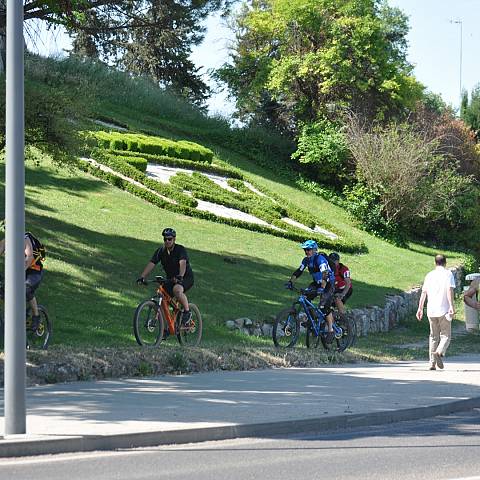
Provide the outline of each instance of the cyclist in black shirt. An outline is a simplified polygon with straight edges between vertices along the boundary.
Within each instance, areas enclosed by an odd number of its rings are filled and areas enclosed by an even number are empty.
[[[184,325],[190,321],[191,317],[188,300],[185,294],[193,285],[194,281],[193,273],[185,247],[176,243],[176,231],[172,228],[166,228],[161,232],[164,240],[164,245],[157,249],[150,260],[145,267],[141,275],[137,280],[137,283],[142,284],[147,277],[160,261],[166,274],[167,280],[165,287],[168,293],[178,299],[183,308],[182,321]]]

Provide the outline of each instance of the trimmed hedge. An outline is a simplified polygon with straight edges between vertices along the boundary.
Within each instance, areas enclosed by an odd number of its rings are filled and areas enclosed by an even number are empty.
[[[198,204],[196,200],[180,191],[171,185],[156,181],[146,176],[146,175],[130,165],[120,157],[111,155],[103,152],[97,149],[92,153],[92,157],[99,162],[109,167],[116,172],[128,177],[140,183],[146,187],[166,197],[175,201],[179,204],[189,206],[195,208]]]
[[[225,224],[232,226],[263,233],[267,233],[275,236],[301,242],[305,240],[305,232],[293,228],[282,231],[266,226],[247,222],[235,219],[221,217],[209,212],[197,210],[189,206],[178,204],[172,204],[143,188],[133,184],[111,173],[103,171],[98,167],[84,160],[79,160],[78,163],[79,168],[113,185],[129,192],[161,208],[190,216]],[[365,246],[361,246],[350,244],[340,239],[336,240],[331,240],[324,237],[313,237],[321,248],[336,250],[351,253],[357,253],[366,252]]]
[[[289,202],[283,197],[254,182],[236,169],[217,159],[220,165],[216,165],[171,156],[139,152],[134,150],[143,148],[141,139],[152,138],[144,135],[97,132],[97,137],[103,145],[112,146],[112,138],[117,141],[116,145],[126,146],[129,150],[115,149],[101,155],[108,160],[111,168],[137,181],[147,187],[186,206],[196,207],[197,203],[195,199],[184,194],[183,190],[190,191],[195,198],[226,206],[253,215],[289,234],[287,238],[294,237],[303,241],[308,236],[317,240],[320,245],[331,245],[341,251],[363,252],[367,250],[363,242],[343,240],[349,237],[348,232],[342,232],[336,227],[312,214],[301,209]],[[135,175],[131,169],[127,171],[129,159],[139,158],[143,160],[174,167],[190,169],[194,171],[191,176],[182,172],[170,178],[170,185],[162,184],[137,171]],[[319,224],[342,238],[331,240],[282,221],[282,217],[288,217],[312,229]],[[227,177],[227,183],[239,192],[230,192],[197,171],[217,174]],[[169,142],[187,148],[198,145],[187,141],[173,142],[166,140],[165,146]],[[245,185],[244,181],[248,181],[255,188],[266,195],[266,198],[258,195]],[[208,218],[224,223],[230,223],[221,217],[211,214]],[[278,237],[278,230],[266,226],[269,233],[275,232]],[[242,228],[247,228],[242,224],[255,225],[241,221]],[[120,159],[120,163],[114,164],[115,159]],[[180,148],[175,151],[184,153]],[[190,211],[189,215],[198,216]]]
[[[109,153],[120,156],[127,157],[140,157],[145,159],[149,162],[161,165],[174,167],[177,168],[182,168],[209,173],[216,174],[234,179],[240,179],[244,178],[242,173],[232,167],[230,168],[204,162],[196,162],[189,160],[161,155],[148,154],[139,152],[111,150]]]
[[[184,141],[180,141],[176,142],[168,139],[140,134],[128,133],[96,131],[91,133],[99,142],[99,146],[113,150],[125,150],[150,154],[186,159],[198,162],[206,162],[211,163],[213,156],[213,152],[209,149],[201,145],[192,142]]]
[[[146,159],[139,157],[127,157],[121,156],[123,157],[116,157],[120,159],[121,159],[138,170],[144,173],[146,171],[148,163]]]
[[[285,213],[282,207],[267,198],[264,199],[253,193],[249,194],[231,192],[223,188],[205,176],[195,171],[191,176],[183,173],[179,173],[170,179],[171,183],[185,190],[191,191],[196,198],[233,208],[258,217],[268,223],[272,223],[276,219],[280,219]]]

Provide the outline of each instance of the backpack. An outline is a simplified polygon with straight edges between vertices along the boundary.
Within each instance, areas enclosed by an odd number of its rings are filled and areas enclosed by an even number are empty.
[[[31,233],[26,231],[25,236],[28,237],[32,245],[34,260],[32,266],[36,265],[45,261],[46,255],[46,249],[42,242]]]
[[[318,254],[323,256],[327,261],[329,266],[333,273],[335,273],[336,269],[336,265],[335,264],[330,258],[328,254],[324,252],[318,252]]]

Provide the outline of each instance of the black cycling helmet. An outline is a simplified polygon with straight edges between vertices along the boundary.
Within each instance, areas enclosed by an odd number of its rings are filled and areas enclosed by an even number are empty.
[[[167,227],[162,232],[162,236],[165,237],[176,237],[176,232],[173,228]]]
[[[330,260],[334,261],[335,262],[340,260],[340,255],[338,253],[334,252],[330,253],[329,256]]]

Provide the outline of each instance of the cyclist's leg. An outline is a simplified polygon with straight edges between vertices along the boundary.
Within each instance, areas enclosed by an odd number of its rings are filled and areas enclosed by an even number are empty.
[[[341,315],[345,313],[345,310],[344,303],[340,297],[343,293],[341,289],[336,289],[335,291],[334,298],[335,304],[337,308],[338,311]]]
[[[27,270],[25,283],[26,289],[26,299],[30,306],[32,310],[32,329],[35,330],[38,326],[40,322],[40,318],[38,306],[37,301],[35,296],[35,292],[39,286],[42,280],[43,276],[43,271]]]
[[[333,315],[331,307],[332,303],[334,299],[334,290],[331,284],[328,284],[320,300],[320,307],[325,314],[328,327],[328,332],[333,332]]]
[[[174,284],[172,288],[173,294],[177,299],[183,307],[182,323],[187,324],[191,318],[191,314],[190,312],[188,299],[185,293],[188,290],[193,286],[193,279],[185,278],[183,284]]]
[[[353,290],[351,285],[348,291],[343,298],[342,302],[344,306],[350,297],[351,297]]]

